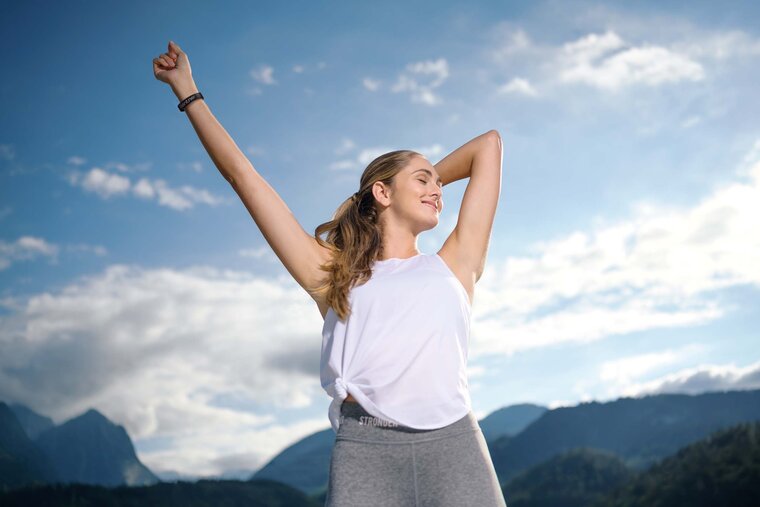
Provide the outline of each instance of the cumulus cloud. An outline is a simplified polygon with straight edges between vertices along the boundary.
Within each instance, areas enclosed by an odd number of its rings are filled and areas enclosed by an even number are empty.
[[[257,248],[241,249],[237,253],[242,257],[257,259],[262,259],[270,261],[279,261],[269,245],[265,245]]]
[[[67,159],[67,163],[76,166],[80,166],[85,164],[87,160],[85,158],[78,156],[72,156]]]
[[[635,46],[626,44],[619,35],[611,31],[600,34],[589,34],[577,40],[564,44],[558,56],[558,78],[563,83],[582,83],[606,90],[615,90],[625,86],[640,84],[655,86],[684,80],[698,81],[704,78],[705,72],[699,63],[666,48],[654,45]]]
[[[101,245],[93,245],[84,243],[68,244],[60,245],[49,242],[43,238],[31,236],[23,236],[12,242],[7,242],[0,239],[0,271],[8,268],[13,264],[20,261],[27,261],[34,260],[38,258],[46,258],[52,264],[57,264],[59,255],[61,251],[72,254],[93,254],[97,256],[105,256],[108,252],[106,248]]]
[[[362,78],[362,83],[365,88],[370,91],[375,91],[379,90],[380,86],[380,82],[381,81],[372,79],[372,78],[367,77],[363,79]]]
[[[353,141],[348,139],[343,139],[340,146],[334,150],[336,154],[344,154],[349,151],[356,151],[355,158],[346,158],[335,161],[329,165],[328,170],[333,171],[345,172],[352,178],[354,182],[358,182],[358,177],[368,164],[382,154],[399,149],[386,146],[379,146],[368,148],[363,148],[357,147]],[[431,163],[435,163],[435,159],[442,156],[446,153],[444,147],[437,143],[429,145],[409,148],[425,156]]]
[[[164,179],[151,179],[143,177],[133,183],[128,176],[108,172],[100,168],[96,167],[84,173],[77,171],[70,172],[67,176],[68,182],[73,186],[78,186],[89,192],[94,193],[105,199],[130,193],[136,197],[146,200],[156,200],[158,204],[180,211],[194,207],[197,203],[215,205],[225,202],[223,198],[212,194],[204,189],[200,189],[187,185],[172,187]]]
[[[130,180],[126,177],[116,174],[109,173],[101,169],[96,167],[79,177],[78,173],[72,173],[69,181],[73,184],[77,184],[86,190],[97,194],[104,198],[108,198],[114,195],[123,194],[127,192],[130,188]]]
[[[697,34],[685,40],[675,42],[672,47],[680,53],[685,54],[692,58],[699,58],[721,60],[740,58],[755,57],[760,55],[760,40],[740,30],[730,30],[723,32],[708,32]]]
[[[760,361],[740,368],[734,364],[720,365],[700,365],[670,373],[650,381],[632,384],[625,387],[619,395],[633,397],[653,394],[670,393],[698,394],[703,392],[760,389]]]
[[[0,271],[7,269],[15,262],[34,259],[40,257],[45,257],[54,263],[57,261],[57,256],[59,252],[59,247],[49,242],[42,238],[31,236],[23,236],[12,242],[7,242],[0,239]]]
[[[603,91],[612,92],[634,86],[659,87],[671,84],[698,82],[719,71],[715,64],[731,62],[760,55],[760,39],[740,30],[709,30],[676,20],[650,18],[643,20],[630,16],[620,16],[606,10],[595,19],[586,19],[583,23],[591,25],[612,24],[616,27],[600,31],[589,30],[586,34],[558,44],[542,42],[531,38],[523,28],[510,22],[497,23],[488,33],[489,47],[484,54],[496,74],[506,71],[523,73],[506,85],[500,85],[496,92],[518,92],[526,89],[525,82],[529,82],[535,88],[551,90],[568,85],[584,85]],[[525,97],[534,96],[526,92]]]
[[[760,285],[760,229],[756,226],[760,212],[760,158],[749,163],[745,159],[737,170],[737,181],[720,186],[693,206],[680,208],[649,202],[636,203],[630,217],[615,223],[597,225],[592,231],[574,231],[562,237],[533,244],[530,256],[512,256],[502,261],[491,260],[477,287],[474,304],[472,357],[488,354],[512,354],[516,351],[570,342],[580,343],[643,330],[696,325],[717,319],[734,309],[714,292],[740,285]]]
[[[538,95],[538,93],[528,80],[518,77],[511,80],[499,88],[497,92],[504,94],[511,94],[524,95],[534,97]]]
[[[434,94],[434,89],[441,86],[447,79],[449,75],[448,62],[443,57],[436,60],[431,60],[411,63],[407,64],[405,71],[398,76],[396,81],[391,87],[391,91],[395,93],[409,92],[412,102],[433,106],[442,104],[442,99]]]
[[[258,82],[268,85],[278,84],[274,78],[273,75],[274,70],[272,66],[261,64],[257,69],[252,69],[249,73],[252,78]]]
[[[137,444],[161,438],[171,442],[170,451],[142,452],[139,457],[155,469],[212,474],[223,472],[213,468],[211,458],[244,452],[251,471],[293,440],[329,425],[323,417],[289,426],[272,426],[271,408],[294,409],[306,407],[322,397],[318,377],[321,317],[315,305],[297,284],[288,278],[262,279],[244,273],[203,268],[145,270],[135,266],[114,265],[102,273],[79,279],[58,291],[32,295],[17,313],[0,317],[0,400],[20,400],[59,422],[95,406],[114,421],[124,425]]]

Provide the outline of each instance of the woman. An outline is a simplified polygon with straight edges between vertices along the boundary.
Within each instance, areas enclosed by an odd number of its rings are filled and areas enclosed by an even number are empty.
[[[321,369],[322,387],[333,397],[328,416],[337,435],[331,456],[326,505],[336,507],[361,505],[506,506],[482,432],[471,409],[466,370],[467,351],[474,286],[482,274],[501,185],[502,142],[495,129],[474,138],[433,166],[423,155],[406,149],[379,156],[363,171],[358,191],[341,204],[332,220],[318,226],[313,237],[304,231],[281,198],[254,168],[209,110],[193,81],[187,55],[170,40],[167,52],[153,60],[154,77],[170,85],[217,168],[237,193],[275,253],[294,278],[315,301],[324,320]],[[446,184],[469,177],[455,228],[435,255],[422,254],[417,247],[417,235],[436,226],[443,206],[442,189]]]

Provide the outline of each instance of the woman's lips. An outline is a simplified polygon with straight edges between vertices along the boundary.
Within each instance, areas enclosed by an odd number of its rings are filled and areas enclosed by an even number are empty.
[[[434,209],[436,212],[437,214],[438,210],[437,207],[436,207],[431,203],[424,202],[422,203]]]

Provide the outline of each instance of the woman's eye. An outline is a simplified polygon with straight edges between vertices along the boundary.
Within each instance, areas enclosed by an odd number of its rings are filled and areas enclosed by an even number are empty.
[[[426,180],[422,179],[418,179],[418,181],[421,181],[423,183],[427,183]]]

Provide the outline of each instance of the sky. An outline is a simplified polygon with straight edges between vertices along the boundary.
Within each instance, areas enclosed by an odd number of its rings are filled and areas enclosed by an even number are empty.
[[[282,266],[229,184],[213,164],[169,87],[153,77],[152,62],[173,39],[188,55],[195,81],[212,112],[311,235],[354,190],[366,165],[378,155],[397,149],[415,149],[435,163],[469,140],[493,128],[500,132],[504,146],[502,186],[484,273],[475,288],[468,369],[474,413],[480,418],[510,404],[529,402],[554,407],[666,392],[690,393],[760,387],[760,123],[760,5],[752,1],[724,3],[685,1],[388,2],[380,9],[368,2],[52,2],[3,2],[0,20],[2,121],[0,125],[0,400],[24,404],[60,423],[93,407],[129,432],[141,461],[160,475],[247,477],[288,445],[328,427],[329,398],[319,382],[322,319],[315,303]],[[434,254],[453,230],[467,179],[445,185],[439,226],[419,236],[419,251]]]

